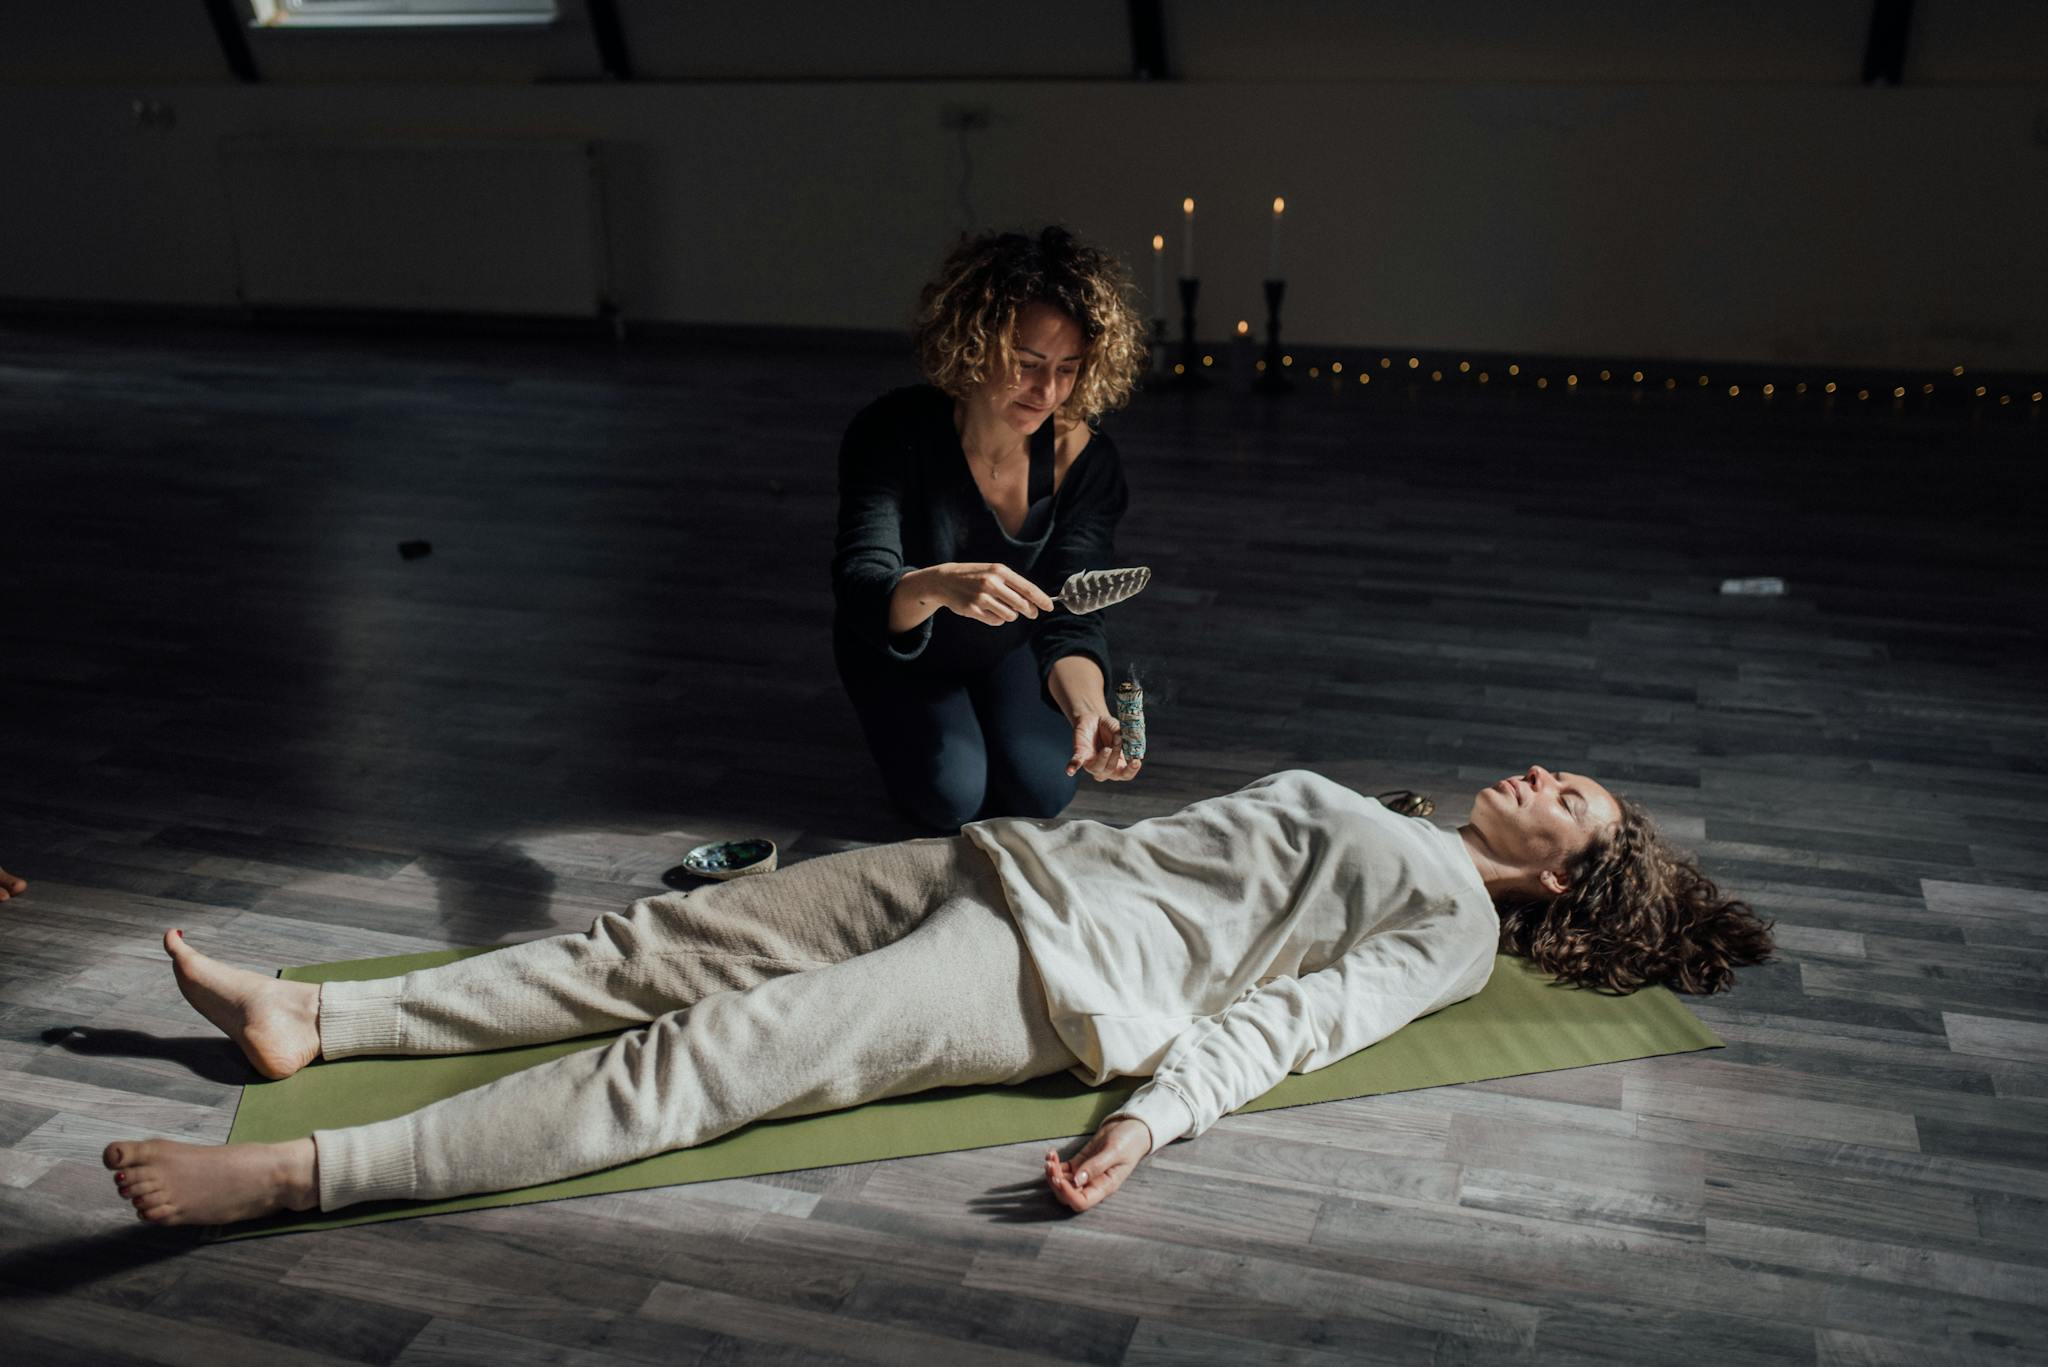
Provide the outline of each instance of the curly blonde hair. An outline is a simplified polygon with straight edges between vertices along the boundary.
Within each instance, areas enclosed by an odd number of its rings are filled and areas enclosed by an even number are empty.
[[[1622,817],[1609,835],[1598,840],[1566,867],[1567,890],[1551,899],[1501,899],[1500,950],[1526,957],[1555,977],[1615,994],[1627,994],[1652,983],[1686,993],[1712,994],[1733,986],[1735,968],[1767,962],[1773,950],[1771,928],[1745,902],[1723,895],[1690,854],[1669,844],[1640,806],[1618,797]]]
[[[1091,421],[1127,402],[1148,359],[1146,332],[1128,272],[1113,254],[1080,240],[1067,228],[1055,224],[1036,233],[990,232],[961,238],[921,294],[912,336],[924,378],[954,398],[964,398],[994,378],[1018,375],[1013,339],[1021,311],[1032,302],[1045,302],[1076,320],[1086,341],[1074,388],[1057,414],[1063,425]]]

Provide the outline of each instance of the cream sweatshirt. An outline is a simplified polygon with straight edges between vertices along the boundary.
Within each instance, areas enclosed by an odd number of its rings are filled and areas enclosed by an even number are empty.
[[[963,832],[994,859],[1016,921],[1045,983],[1054,1027],[1082,1063],[1073,1070],[1092,1085],[1119,1074],[1151,1078],[1118,1113],[1145,1121],[1155,1147],[1204,1131],[1222,1115],[1263,1094],[1290,1072],[1312,1072],[1374,1043],[1410,1021],[1479,992],[1492,972],[1499,921],[1483,882],[1456,833],[1389,812],[1377,802],[1310,771],[1291,769],[1123,830],[1088,820],[997,819],[968,824]]]

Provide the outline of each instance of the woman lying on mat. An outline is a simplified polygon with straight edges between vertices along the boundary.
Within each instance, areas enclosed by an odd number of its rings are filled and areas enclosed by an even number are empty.
[[[373,1200],[438,1198],[538,1184],[707,1141],[757,1119],[813,1114],[934,1087],[1011,1084],[1069,1069],[1093,1084],[1119,1074],[1150,1078],[1070,1162],[1048,1152],[1044,1175],[1057,1199],[1079,1211],[1103,1201],[1159,1145],[1197,1134],[1285,1077],[1329,1065],[1485,985],[1498,948],[1525,955],[1559,977],[1617,993],[1656,983],[1713,993],[1771,950],[1767,927],[1661,839],[1642,812],[1589,778],[1534,767],[1478,793],[1468,825],[1448,832],[1304,770],[1286,771],[1122,831],[1088,820],[995,819],[957,835],[854,850],[699,891],[646,898],[578,933],[547,938],[391,979],[318,985],[283,981],[215,962],[166,933],[180,990],[271,1079],[323,1058],[475,1052],[624,1029],[612,1043],[552,1060],[393,1119],[281,1143],[201,1147],[161,1140],[117,1141],[103,1155],[123,1196],[150,1222],[212,1224]]]

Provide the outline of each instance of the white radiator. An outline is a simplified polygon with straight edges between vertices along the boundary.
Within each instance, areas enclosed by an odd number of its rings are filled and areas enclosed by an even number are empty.
[[[247,304],[519,315],[593,316],[608,303],[607,259],[596,144],[586,140],[348,142],[236,137],[220,143],[242,298]]]

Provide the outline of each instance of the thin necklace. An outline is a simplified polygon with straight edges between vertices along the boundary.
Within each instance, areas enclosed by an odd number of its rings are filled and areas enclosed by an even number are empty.
[[[968,454],[971,462],[983,463],[987,469],[987,479],[994,480],[1000,467],[1007,463],[1001,456],[983,457],[970,452]],[[957,428],[962,438],[963,451],[965,451],[965,415],[956,409],[957,421]]]

